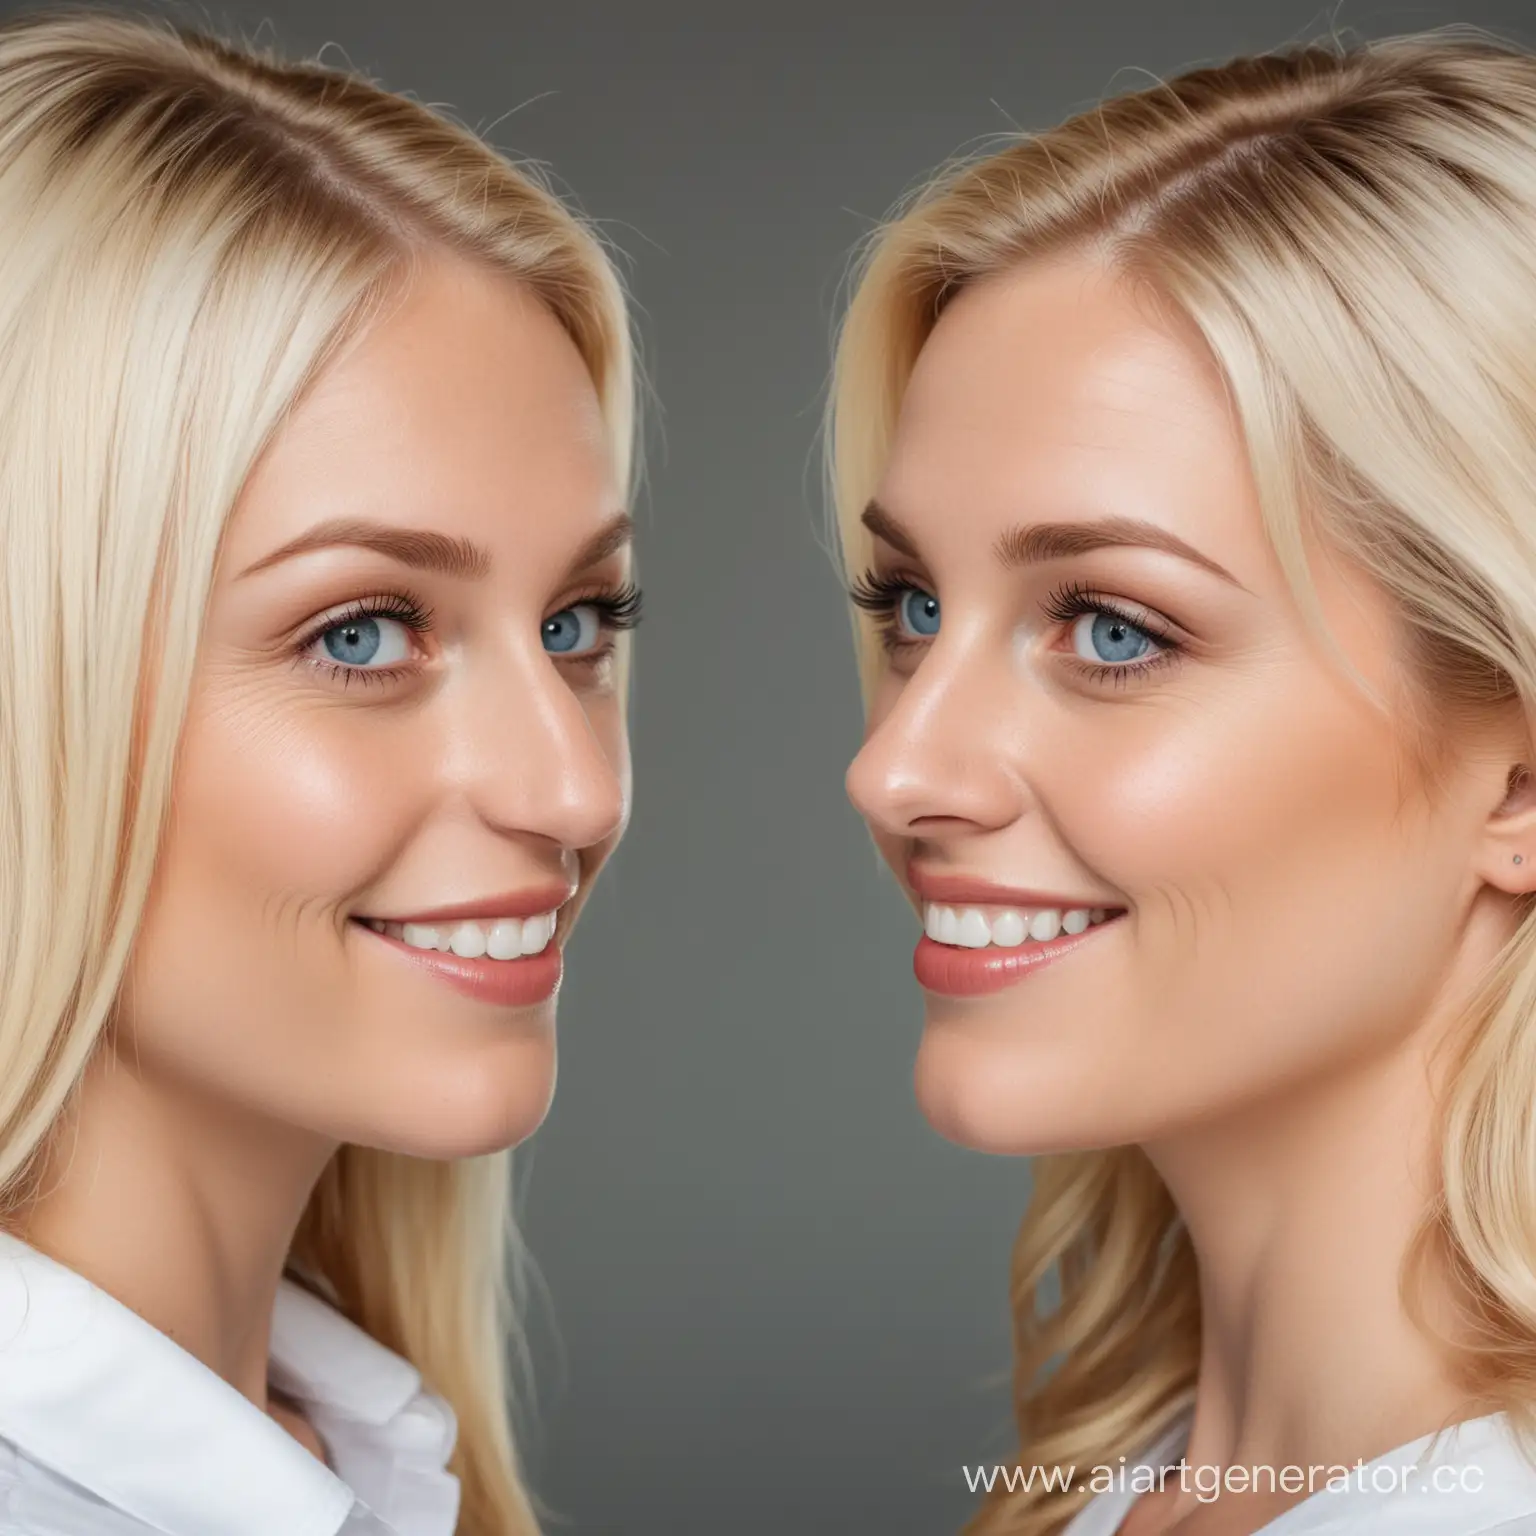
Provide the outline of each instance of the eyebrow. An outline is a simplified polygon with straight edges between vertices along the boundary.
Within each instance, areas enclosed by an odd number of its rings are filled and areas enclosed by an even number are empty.
[[[1007,568],[1078,555],[1105,547],[1142,547],[1160,550],[1195,564],[1243,591],[1248,590],[1224,567],[1170,531],[1143,520],[1117,515],[1089,521],[1051,522],[1019,525],[1001,534],[993,546],[997,559]],[[870,532],[909,558],[921,559],[915,539],[899,520],[877,502],[871,500],[860,520]]]
[[[237,579],[242,579],[295,557],[326,548],[349,546],[374,550],[407,566],[457,578],[482,579],[489,574],[492,563],[490,552],[472,540],[431,530],[408,528],[357,518],[338,518],[322,521],[245,568]],[[632,541],[634,523],[628,513],[619,512],[581,546],[567,567],[566,580],[608,558]]]

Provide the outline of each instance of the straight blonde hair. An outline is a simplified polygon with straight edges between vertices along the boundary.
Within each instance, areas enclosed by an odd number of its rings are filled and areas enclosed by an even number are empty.
[[[920,348],[956,293],[1024,263],[1063,253],[1094,254],[1192,319],[1223,372],[1248,448],[1268,535],[1307,623],[1367,694],[1384,708],[1326,630],[1303,548],[1309,530],[1374,578],[1396,607],[1415,689],[1405,709],[1406,734],[1432,795],[1453,755],[1457,721],[1514,705],[1529,723],[1536,705],[1536,58],[1469,28],[1360,45],[1328,42],[1194,70],[947,169],[877,230],[865,253],[840,338],[829,417],[829,465],[841,555],[850,576],[870,560],[871,539],[858,520],[882,473],[903,392]],[[1192,1401],[1202,1335],[1195,1257],[1168,1190],[1138,1147],[1038,1157],[1011,1278],[1019,1466],[1094,1467],[1145,1449]],[[1420,1286],[1432,1260],[1452,1276],[1465,1337],[1454,1356],[1470,1407],[1506,1412],[1527,1447],[1536,1433],[1536,1115],[1536,932],[1525,900],[1519,929],[1468,1003],[1441,1107],[1442,1185],[1403,1264],[1404,1305],[1426,1329]],[[1067,1525],[1089,1490],[1047,1490],[1035,1478],[1029,1488],[997,1481],[969,1529],[973,1536],[1048,1536]],[[854,615],[866,697],[878,654],[868,618]],[[1047,1307],[1041,1288],[1054,1276],[1060,1300]]]
[[[171,802],[173,767],[222,530],[251,467],[327,361],[362,330],[425,252],[446,251],[522,282],[561,321],[592,373],[621,477],[631,478],[634,385],[625,295],[599,239],[541,181],[444,116],[354,74],[277,58],[162,23],[73,8],[0,26],[0,636],[0,1046],[0,1217],[26,1207],[46,1148],[109,1018],[142,914]],[[325,1170],[296,1234],[290,1271],[415,1367],[456,1411],[462,1536],[532,1536],[538,1526],[520,1475],[509,1420],[506,1350],[514,1336],[509,1153],[443,1163],[346,1145]]]

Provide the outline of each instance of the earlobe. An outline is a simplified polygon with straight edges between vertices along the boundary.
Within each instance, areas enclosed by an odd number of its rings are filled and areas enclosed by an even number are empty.
[[[1527,763],[1518,763],[1509,771],[1504,798],[1495,813],[1497,825],[1491,829],[1495,840],[1497,870],[1490,873],[1490,882],[1514,895],[1536,890],[1536,804],[1536,777]]]

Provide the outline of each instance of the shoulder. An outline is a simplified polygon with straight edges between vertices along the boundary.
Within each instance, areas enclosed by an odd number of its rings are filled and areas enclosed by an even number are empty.
[[[70,1480],[31,1460],[10,1441],[0,1436],[0,1536],[152,1536],[152,1528],[108,1504]]]

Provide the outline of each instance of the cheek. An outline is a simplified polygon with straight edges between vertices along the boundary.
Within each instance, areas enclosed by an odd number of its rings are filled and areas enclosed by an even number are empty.
[[[1212,1051],[1215,1072],[1296,1064],[1351,1048],[1406,1008],[1445,938],[1433,891],[1444,889],[1446,850],[1436,852],[1432,828],[1407,790],[1393,729],[1362,700],[1337,698],[1315,683],[1289,691],[1277,688],[1179,721],[1163,741],[1105,774],[1104,816],[1095,819],[1087,802],[1074,807],[1086,846],[1132,898],[1134,950],[1143,964],[1147,1002],[1166,996],[1171,1006],[1153,1011],[1162,1031]]]
[[[359,728],[347,731],[340,711],[326,719],[287,707],[286,715],[255,698],[208,699],[194,710],[185,729],[173,804],[126,992],[141,1049],[160,1046],[184,1060],[201,1052],[242,1072],[283,1034],[307,1030],[318,1005],[346,1012],[342,909],[351,893],[388,861],[391,845],[391,807],[409,805],[409,789],[385,752],[370,752]],[[312,1055],[323,1047],[326,1036],[308,1033],[304,1049]]]
[[[1133,730],[1103,720],[1101,743],[1063,729],[1033,775],[1040,809],[1077,862],[1103,888],[1121,892],[1131,911],[1081,953],[976,1006],[931,999],[917,1074],[918,1096],[936,1127],[954,1139],[991,1151],[1027,1153],[1143,1140],[1238,1107],[1399,1039],[1423,1014],[1452,957],[1444,909],[1458,877],[1456,840],[1437,831],[1409,794],[1400,800],[1396,738],[1365,703],[1334,704],[1315,686],[1288,696],[1277,689],[1187,714],[1153,705]],[[1013,830],[1026,878],[1044,843],[1043,825],[1021,841]]]
[[[184,890],[201,881],[224,890],[230,901],[267,907],[275,901],[340,901],[376,876],[410,828],[410,817],[421,809],[422,797],[411,776],[421,754],[410,751],[403,723],[393,731],[343,711],[293,711],[264,726],[261,711],[246,706],[192,722],[177,792],[178,847],[172,851]]]
[[[1385,724],[1354,709],[1331,708],[1312,691],[1290,702],[1277,693],[1151,722],[1139,739],[1120,741],[1118,750],[1081,756],[1050,801],[1083,863],[1131,897],[1139,933],[1194,940],[1202,934],[1249,934],[1276,956],[1293,939],[1317,939],[1320,926],[1349,924],[1360,901],[1376,907],[1406,870],[1421,866],[1428,830],[1399,776],[1396,741]]]
[[[547,1007],[513,1019],[459,1000],[434,980],[403,976],[398,961],[342,917],[356,890],[385,871],[407,843],[427,801],[412,775],[413,754],[360,711],[288,709],[287,719],[246,699],[200,710],[188,721],[170,825],[123,993],[120,1019],[134,1059],[148,1081],[241,1107],[334,1138],[435,1158],[476,1155],[518,1142],[535,1129],[547,1110],[556,1077],[552,1013]]]

